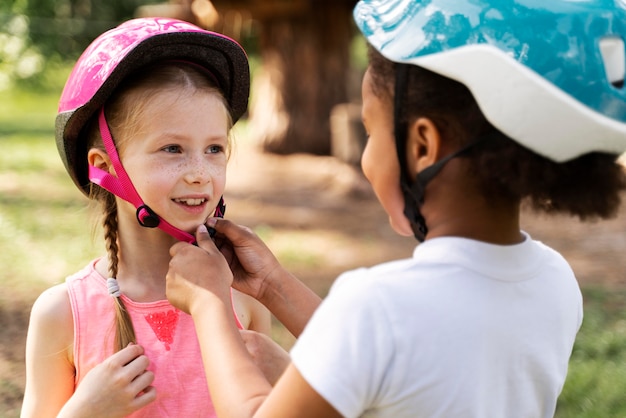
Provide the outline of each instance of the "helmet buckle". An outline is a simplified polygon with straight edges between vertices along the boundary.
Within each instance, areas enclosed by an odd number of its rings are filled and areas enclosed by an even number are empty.
[[[141,205],[138,209],[137,207],[136,216],[138,221],[141,226],[149,228],[154,228],[158,226],[160,222],[160,219],[156,213],[150,208],[146,205]]]

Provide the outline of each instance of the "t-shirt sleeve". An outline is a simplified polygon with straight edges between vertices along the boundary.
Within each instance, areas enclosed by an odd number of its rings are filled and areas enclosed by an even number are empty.
[[[384,396],[386,372],[393,358],[394,342],[389,329],[389,322],[375,284],[367,278],[365,268],[346,273],[339,277],[328,295],[313,316],[291,351],[292,361],[307,382],[340,413],[347,417],[356,417],[372,407]]]

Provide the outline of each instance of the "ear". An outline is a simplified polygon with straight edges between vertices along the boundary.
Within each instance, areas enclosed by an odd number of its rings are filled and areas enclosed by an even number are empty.
[[[88,164],[101,169],[112,174],[116,174],[108,154],[105,151],[98,148],[91,148],[88,152]]]
[[[406,153],[408,170],[414,175],[433,164],[437,161],[441,146],[441,136],[438,129],[431,119],[422,117],[417,119],[409,126],[407,138],[407,146]]]

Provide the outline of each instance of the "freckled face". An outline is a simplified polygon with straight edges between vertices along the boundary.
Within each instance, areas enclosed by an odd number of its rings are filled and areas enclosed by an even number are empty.
[[[189,92],[167,90],[156,94],[147,105],[138,124],[137,135],[123,142],[120,152],[121,161],[137,191],[147,205],[173,226],[191,233],[212,214],[225,189],[228,139],[228,117],[226,109],[215,94],[203,91]]]
[[[391,99],[377,95],[372,91],[370,69],[365,73],[362,85],[362,118],[368,137],[367,144],[363,153],[361,163],[362,169],[366,177],[371,184],[378,199],[389,216],[389,221],[393,229],[400,235],[411,236],[412,232],[410,225],[403,212],[404,208],[404,200],[400,186],[400,168],[395,145],[392,104]]]

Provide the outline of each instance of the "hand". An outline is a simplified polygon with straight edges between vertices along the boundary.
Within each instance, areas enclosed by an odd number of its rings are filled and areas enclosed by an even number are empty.
[[[253,297],[258,300],[263,301],[264,292],[270,277],[276,272],[283,268],[271,251],[256,234],[246,227],[237,225],[227,220],[219,218],[210,218],[206,223],[217,231],[215,242],[228,262],[235,278],[232,284],[234,288]]]
[[[299,336],[313,313],[321,301],[319,296],[283,268],[265,244],[249,229],[220,218],[210,218],[206,224],[216,230],[216,243],[222,253],[229,264],[234,276],[232,286],[238,290],[251,296],[258,300],[267,307],[278,320],[295,336]]]
[[[258,368],[262,371],[266,378],[273,387],[279,378],[290,363],[290,358],[288,353],[279,345],[266,335],[258,332],[247,330],[240,330],[240,334],[249,353]]]
[[[151,385],[154,379],[154,374],[146,369],[150,363],[141,346],[132,344],[114,354],[88,372],[77,388],[75,392],[62,409],[58,417],[125,417],[152,402],[156,399],[156,390]]]
[[[166,276],[166,295],[172,305],[187,313],[191,313],[195,306],[202,308],[204,299],[212,294],[219,297],[230,305],[230,288],[233,279],[233,275],[226,260],[215,245],[209,234],[205,225],[201,225],[196,232],[197,247],[187,243],[179,242],[172,246],[170,250],[171,258],[168,272]]]

